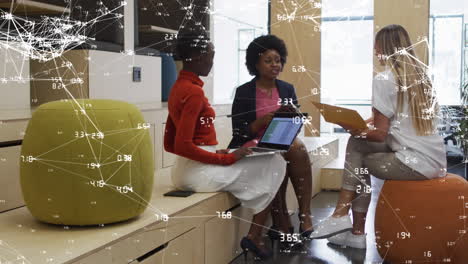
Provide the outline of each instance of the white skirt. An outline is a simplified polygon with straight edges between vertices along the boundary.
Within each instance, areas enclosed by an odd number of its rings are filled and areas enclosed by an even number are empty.
[[[241,201],[243,207],[252,209],[255,215],[262,211],[271,203],[284,179],[286,171],[286,160],[279,154],[243,158],[230,166],[207,164],[177,156],[175,164],[171,172],[173,184],[179,189],[184,190],[191,190],[197,192],[209,192],[228,191]],[[206,150],[214,153],[217,146],[198,146]]]

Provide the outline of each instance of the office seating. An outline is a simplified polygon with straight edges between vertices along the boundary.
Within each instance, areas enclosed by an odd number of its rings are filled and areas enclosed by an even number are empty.
[[[468,182],[460,176],[448,173],[446,177],[422,181],[385,181],[378,200],[375,219],[375,232],[378,251],[382,258],[392,263],[410,263],[404,261],[411,261],[415,263],[425,262],[438,263],[446,262],[455,263],[454,259],[460,259],[468,260],[468,252],[466,248],[468,241],[467,229],[468,199]]]
[[[41,105],[34,113],[28,125],[24,138],[21,154],[20,179],[23,196],[27,207],[35,218],[48,223],[68,225],[95,225],[123,221],[137,216],[145,210],[152,194],[154,168],[153,149],[148,131],[149,125],[145,122],[141,113],[135,106],[124,102],[109,100],[62,100]]]

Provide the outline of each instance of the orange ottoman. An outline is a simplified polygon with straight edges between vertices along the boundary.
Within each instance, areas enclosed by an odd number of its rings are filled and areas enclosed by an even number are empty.
[[[449,263],[464,264],[468,263],[468,229],[468,182],[460,176],[448,173],[446,177],[431,180],[419,181],[385,181],[378,200],[375,219],[375,233],[378,252],[383,259],[391,263]]]

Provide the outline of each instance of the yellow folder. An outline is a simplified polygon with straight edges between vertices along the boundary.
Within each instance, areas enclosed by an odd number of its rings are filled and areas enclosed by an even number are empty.
[[[338,124],[343,124],[348,126],[354,129],[358,129],[363,130],[367,128],[367,124],[359,114],[357,111],[350,109],[339,107],[321,103],[316,102],[312,102],[314,106],[318,108],[320,112],[323,116],[326,121],[331,123]]]

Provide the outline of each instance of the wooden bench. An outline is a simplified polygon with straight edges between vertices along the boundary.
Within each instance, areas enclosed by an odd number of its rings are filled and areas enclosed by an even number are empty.
[[[240,206],[238,200],[227,192],[209,193],[197,193],[186,198],[164,197],[163,193],[173,189],[169,178],[157,174],[155,187],[150,204],[145,212],[137,218],[129,221],[109,225],[92,227],[57,226],[40,223],[32,217],[26,207],[17,208],[0,214],[0,255],[10,260],[14,260],[24,258],[26,263],[68,263],[81,264],[110,263],[115,264],[126,263],[227,263],[240,254],[239,241],[247,232],[251,217],[250,211]],[[338,140],[332,138],[303,138],[313,161],[314,181],[321,175],[316,171],[334,158]],[[295,195],[290,187],[288,193],[289,210],[297,208]],[[328,149],[328,155],[324,155],[323,149]]]

